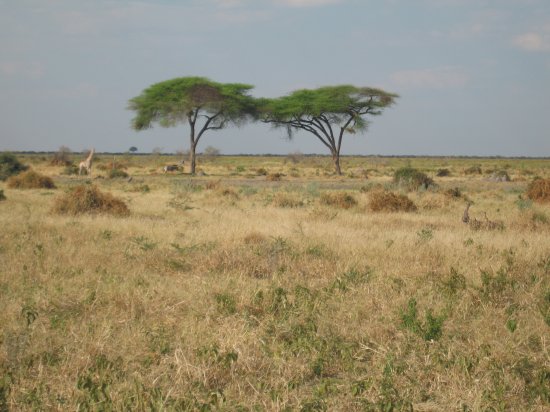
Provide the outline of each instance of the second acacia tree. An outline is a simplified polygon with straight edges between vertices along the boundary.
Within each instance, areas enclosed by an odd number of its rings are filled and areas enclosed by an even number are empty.
[[[225,128],[229,123],[238,124],[255,114],[256,108],[256,103],[249,93],[253,86],[239,83],[218,83],[202,77],[181,77],[154,84],[147,88],[138,96],[130,100],[128,109],[136,111],[136,115],[132,121],[132,127],[137,130],[150,129],[155,122],[164,127],[170,127],[187,122],[190,127],[190,172],[194,175],[196,167],[196,148],[202,136],[209,130],[219,130]]]
[[[286,96],[273,99],[264,99],[259,103],[262,121],[278,127],[285,127],[290,139],[293,135],[293,131],[304,130],[311,133],[329,149],[333,159],[335,170],[338,175],[342,174],[340,166],[340,154],[344,133],[366,132],[368,124],[367,115],[375,116],[381,114],[384,108],[391,106],[395,101],[398,95],[374,88],[364,87],[357,87],[350,85],[342,85],[340,86],[330,86],[313,89],[297,90]]]

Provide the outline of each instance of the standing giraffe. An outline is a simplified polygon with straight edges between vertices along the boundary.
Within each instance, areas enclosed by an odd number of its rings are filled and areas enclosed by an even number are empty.
[[[467,204],[466,208],[463,214],[462,221],[467,224],[470,223],[469,209],[473,203],[470,201],[468,201]]]
[[[86,174],[91,175],[92,163],[93,157],[95,152],[95,148],[92,148],[87,158],[79,164],[79,175],[82,175],[82,173],[84,169],[86,170]]]

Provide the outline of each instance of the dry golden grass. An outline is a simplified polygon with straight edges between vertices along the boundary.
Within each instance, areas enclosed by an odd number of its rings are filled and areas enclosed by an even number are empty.
[[[370,213],[367,205],[373,192],[361,193],[362,179],[314,176],[321,160],[304,158],[292,166],[309,179],[279,182],[231,176],[235,168],[223,156],[203,166],[220,184],[207,190],[208,179],[148,174],[154,159],[138,159],[142,168],[132,169],[133,181],[97,179],[96,186],[129,204],[133,213],[123,220],[107,214],[61,216],[49,213],[56,200],[40,191],[19,191],[0,186],[7,198],[0,206],[0,410],[324,410],[347,411],[380,410],[470,411],[493,410],[544,411],[550,407],[550,362],[548,353],[550,330],[550,205],[521,200],[528,181],[489,183],[477,176],[463,177],[467,163],[412,159],[412,167],[453,170],[452,176],[438,181],[442,193],[412,192],[408,197],[421,207],[416,213]],[[472,217],[504,221],[504,230],[473,230],[461,221],[464,203],[445,197],[445,189],[457,187],[474,202]],[[386,185],[401,159],[373,159],[372,184]],[[29,158],[24,162],[52,177],[61,189],[68,189],[84,179],[57,176],[58,169]],[[348,209],[318,204],[323,194],[344,192],[356,198],[357,205]],[[550,165],[505,159],[516,176],[526,167],[541,176],[550,176]],[[237,159],[247,169],[285,170],[275,159]],[[280,207],[273,201],[279,193],[305,201],[301,208]],[[497,169],[492,160],[474,159],[485,169]],[[151,191],[133,191],[146,184]],[[225,189],[239,196],[223,195]]]
[[[53,180],[49,176],[45,176],[32,170],[29,170],[8,178],[6,183],[9,188],[22,189],[39,189],[43,188],[48,189],[52,189],[56,187]]]
[[[536,179],[528,185],[526,194],[529,199],[539,202],[550,202],[550,179]]]
[[[64,215],[97,214],[108,214],[116,216],[126,216],[130,213],[126,204],[121,200],[116,198],[110,194],[100,191],[96,186],[90,185],[81,185],[72,188],[70,191],[58,197],[55,201],[52,211],[57,214]]]
[[[357,205],[358,203],[354,196],[348,193],[344,192],[336,192],[334,193],[323,193],[320,198],[320,202],[324,205],[331,206],[343,209],[349,209]]]
[[[418,210],[416,206],[406,195],[398,194],[385,190],[377,190],[370,193],[369,209],[374,212],[410,212]]]

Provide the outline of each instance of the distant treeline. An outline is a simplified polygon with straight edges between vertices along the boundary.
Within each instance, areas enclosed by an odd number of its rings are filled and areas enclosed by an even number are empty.
[[[546,160],[550,160],[550,156],[505,156],[495,155],[491,156],[465,155],[391,155],[371,154],[367,155],[361,154],[344,155],[343,153],[342,157],[373,158],[409,158],[413,159],[417,158],[438,159],[523,159]],[[286,157],[290,156],[315,157],[332,157],[328,154],[309,153],[309,154],[295,152],[297,153],[279,154],[272,154],[268,153],[262,154],[217,154],[216,157]],[[96,152],[97,155],[120,155],[143,156],[182,156],[182,153],[158,153],[146,152],[140,153],[118,152]],[[28,155],[53,155],[58,151],[2,151],[15,154]],[[71,152],[78,155],[81,152]]]

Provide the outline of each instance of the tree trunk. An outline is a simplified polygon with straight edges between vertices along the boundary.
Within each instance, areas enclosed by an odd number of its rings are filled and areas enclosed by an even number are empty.
[[[335,168],[336,174],[340,176],[342,174],[340,166],[340,158],[339,153],[335,152],[334,151],[332,155]]]
[[[193,175],[195,175],[196,165],[196,153],[195,148],[196,150],[196,145],[192,143],[191,142],[190,149],[189,157],[190,165],[190,173]]]

